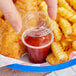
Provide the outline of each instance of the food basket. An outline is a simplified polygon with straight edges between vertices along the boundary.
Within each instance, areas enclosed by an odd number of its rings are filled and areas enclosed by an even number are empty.
[[[11,69],[20,70],[20,71],[26,71],[26,72],[52,72],[52,71],[57,71],[58,70],[64,69],[76,65],[76,50],[73,51],[73,52],[71,52],[71,54],[70,53],[69,60],[66,62],[65,63],[57,64],[57,65],[51,65],[48,62],[42,63],[41,64],[33,64],[33,63],[30,63],[29,59],[28,59],[28,56],[26,52],[21,58],[20,60],[16,60],[17,59],[9,58],[9,57],[5,57],[6,56],[0,55],[0,67],[6,66],[6,67],[11,68]],[[75,0],[72,0],[72,1],[71,0],[58,0],[58,17],[57,17],[57,20],[55,21],[54,20],[51,20],[51,23],[53,21],[55,23],[51,25],[54,25],[55,24],[58,30],[58,32],[59,32],[63,30],[63,33],[61,32],[63,34],[64,33],[65,36],[66,36],[72,33],[72,28],[73,28],[73,35],[75,35],[76,36],[76,8],[75,5],[76,5],[76,3]],[[34,18],[35,16],[38,16],[38,14],[35,13],[34,15],[31,15],[32,13],[29,13],[30,14],[30,16],[28,17],[28,15],[25,13],[30,11],[34,11],[34,12],[38,10],[34,10],[37,9],[36,5],[35,5],[36,3],[35,2],[33,3],[33,0],[26,1],[26,0],[17,0],[17,2],[15,4],[20,14],[22,16],[23,25],[26,25],[27,27],[24,26],[21,32],[23,32],[25,30],[25,28],[28,29],[28,28],[31,28],[32,25],[33,25],[33,27],[35,27],[33,24],[35,24],[37,19],[38,20],[38,18]],[[43,20],[43,23],[40,24],[41,26],[42,24],[44,25],[47,25],[47,23],[43,24],[46,20],[45,20],[46,17],[48,17],[49,20],[48,12],[47,12],[47,5],[46,5],[46,2],[44,0],[42,0],[37,5],[38,6],[38,9],[39,11],[42,11],[45,12],[47,16],[42,16],[45,17],[45,18],[43,18],[41,20]],[[61,21],[61,23],[60,24],[63,25],[62,27],[59,27],[59,19],[61,18],[60,22]],[[75,41],[74,48],[76,49],[76,41]],[[7,21],[5,23],[7,27],[7,25],[10,25],[8,23],[6,23]],[[31,20],[31,22],[30,22],[30,18],[33,17],[33,19]],[[57,34],[56,31],[54,31],[56,36],[58,36],[56,35]],[[54,29],[56,30],[56,28],[51,29],[52,31]],[[64,30],[65,27],[66,26],[66,30]],[[26,9],[22,7],[26,7]],[[66,26],[66,23],[68,26]],[[28,26],[28,25],[31,25],[31,26]],[[71,24],[73,27],[71,27]],[[67,32],[67,30],[70,30]],[[31,4],[30,2],[32,2]],[[33,8],[32,10],[31,8]],[[53,26],[51,26],[52,28]],[[64,27],[63,29],[62,27]],[[68,29],[67,27],[69,27]],[[68,34],[66,35],[66,33]],[[59,33],[58,35],[60,35]],[[26,17],[25,14],[26,14]],[[8,38],[7,38],[8,41]],[[72,1],[74,1],[72,2]],[[2,25],[2,23],[1,24]],[[4,23],[3,24],[4,25]],[[33,23],[31,24],[31,23]],[[2,27],[2,28],[4,28]],[[59,38],[61,38],[59,37]],[[76,38],[75,39],[76,40]],[[28,2],[29,2],[29,3]],[[28,10],[29,9],[29,10]],[[3,16],[2,16],[3,17]],[[28,19],[29,19],[29,20]],[[3,21],[2,21],[3,22]],[[75,23],[75,24],[74,23]],[[70,27],[69,26],[70,26]],[[72,38],[72,37],[71,37]],[[58,39],[59,40],[59,39]]]

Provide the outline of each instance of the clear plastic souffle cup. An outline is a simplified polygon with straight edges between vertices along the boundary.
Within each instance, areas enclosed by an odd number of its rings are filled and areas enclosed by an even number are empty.
[[[41,63],[46,62],[46,58],[50,50],[50,44],[53,42],[54,36],[51,30],[50,28],[49,30],[49,24],[45,13],[39,11],[37,12],[31,12],[27,13],[23,19],[24,24],[23,24],[25,28],[23,28],[22,38],[22,42],[24,43],[26,50],[27,51],[30,62],[35,63]]]

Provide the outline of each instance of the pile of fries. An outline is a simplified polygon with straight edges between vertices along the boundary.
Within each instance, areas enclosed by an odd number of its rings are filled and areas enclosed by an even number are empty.
[[[50,26],[49,26],[52,31],[53,31],[54,35],[54,40],[52,44],[51,45],[51,50],[52,52],[47,56],[46,61],[53,65],[59,64],[65,62],[67,62],[69,59],[69,55],[70,57],[71,52],[76,50],[76,11],[75,13],[76,9],[76,0],[58,0],[58,4],[57,19],[55,21],[50,19],[49,22],[50,20]],[[39,9],[47,14],[48,19],[49,17],[47,11],[47,6],[45,1],[42,1],[39,5]]]

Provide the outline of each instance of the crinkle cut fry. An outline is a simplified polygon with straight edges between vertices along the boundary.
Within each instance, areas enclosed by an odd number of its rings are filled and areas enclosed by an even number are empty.
[[[49,21],[50,25],[50,29],[53,31],[55,38],[56,41],[60,41],[62,37],[62,34],[60,29],[59,28],[57,23],[55,23],[57,22],[49,18],[47,11],[47,6],[45,2],[46,1],[42,1],[39,5],[40,10],[46,13],[47,15],[47,17]]]
[[[64,39],[63,38],[60,42],[63,49],[66,50],[66,47],[67,49],[70,44],[69,43],[71,42],[69,42]]]
[[[75,9],[76,11],[76,0],[66,0],[69,4],[69,5]]]
[[[51,48],[54,55],[60,62],[66,62],[68,60],[68,56],[67,55],[62,48],[60,43],[58,42],[54,42],[51,44]]]
[[[53,53],[51,53],[47,56],[46,61],[48,62],[52,65],[60,64],[61,62],[55,57]]]
[[[59,7],[58,10],[58,14],[71,22],[74,23],[76,22],[76,13],[75,15],[71,12],[63,7]]]
[[[76,14],[76,13],[70,6],[66,1],[67,0],[58,0],[58,6],[60,7],[64,7],[65,8],[74,14]]]
[[[59,20],[60,27],[62,30],[65,36],[66,37],[70,36],[72,33],[72,28],[70,23],[65,19],[61,17]]]
[[[73,49],[75,49],[76,51],[76,41],[73,41],[72,44]]]
[[[35,26],[37,22],[37,15],[34,14],[36,16],[36,18],[33,18],[33,20],[31,19],[31,20],[29,20],[29,22],[25,20],[28,20],[27,18],[29,15],[27,15],[27,17],[25,17],[28,12],[37,11],[38,10],[38,6],[37,6],[37,0],[29,0],[27,1],[27,0],[18,0],[16,2],[15,5],[22,18],[23,28],[21,33],[21,36],[23,31],[24,31],[25,29],[30,28],[27,26],[30,25],[30,26]],[[30,13],[30,15],[32,14]],[[26,22],[28,22],[28,23],[26,23]],[[29,24],[29,23],[31,23]],[[26,22],[25,21],[26,21]],[[26,24],[27,24],[27,25]],[[26,26],[25,26],[26,25]]]
[[[48,15],[47,9],[47,5],[45,1],[43,1],[39,4],[39,8],[41,12],[42,11],[46,13]]]
[[[15,5],[17,9],[20,13],[20,14],[22,17],[25,16],[26,13],[29,12],[33,11],[37,11],[37,0],[27,0],[29,1],[25,0],[17,0],[15,4]]]
[[[3,14],[0,9],[0,19],[3,15]]]
[[[76,36],[76,24],[75,22],[72,26],[72,31],[73,29],[72,35]]]
[[[54,20],[50,25],[50,30],[51,28],[54,34],[55,38],[56,41],[60,41],[62,37],[62,33],[60,29],[59,30],[59,26]],[[51,22],[51,19],[50,20]]]

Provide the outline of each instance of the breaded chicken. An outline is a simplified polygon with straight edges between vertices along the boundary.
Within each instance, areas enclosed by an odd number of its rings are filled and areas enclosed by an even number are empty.
[[[5,21],[1,19],[0,20],[0,54],[2,54],[2,55],[14,58],[19,59],[22,54],[24,53],[23,46],[20,45],[20,43],[23,43],[19,40],[18,36],[20,36],[15,32],[13,28],[6,19]],[[21,48],[22,48],[22,49],[21,50]]]

